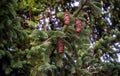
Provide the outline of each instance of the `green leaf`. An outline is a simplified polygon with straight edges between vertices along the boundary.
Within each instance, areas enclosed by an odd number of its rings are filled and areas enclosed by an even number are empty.
[[[0,60],[5,54],[4,50],[0,50]]]
[[[13,57],[13,56],[11,52],[7,51],[6,50],[6,54],[11,60]]]
[[[48,36],[46,32],[45,31],[41,31],[36,29],[37,30],[34,30],[30,36],[30,37],[35,38],[35,37],[44,39],[48,38]]]
[[[58,37],[62,38],[66,36],[65,35],[64,32],[60,31],[54,32],[54,35],[51,37],[56,38],[60,38]]]
[[[10,20],[7,20],[7,25],[11,25],[12,24],[12,20],[8,19]]]
[[[62,20],[63,20],[64,14],[64,12],[58,12],[57,15],[58,18]]]
[[[93,1],[93,5],[94,3],[97,7],[101,8],[101,3],[99,2]]]
[[[61,67],[63,66],[63,64],[61,60],[59,58],[56,63],[56,66]]]
[[[27,54],[26,58],[30,59],[31,57],[31,55],[29,54]]]
[[[43,64],[43,65],[38,67],[38,71],[41,71],[51,69],[53,68],[54,70],[56,68],[55,65],[51,65],[48,63],[47,63]]]
[[[83,75],[87,76],[91,76],[91,73],[86,69],[81,69],[80,72],[84,74]]]
[[[13,70],[12,69],[8,67],[8,68],[5,69],[5,73],[6,75],[10,74]]]
[[[72,66],[71,71],[71,73],[75,73],[76,71],[74,66]]]
[[[33,27],[37,24],[36,23],[32,21],[28,21],[28,25],[31,27]]]
[[[89,2],[89,6],[90,6],[95,17],[100,17],[101,15],[101,8],[100,8],[93,3],[94,2]]]
[[[13,5],[10,3],[8,3],[7,7],[10,14],[15,18],[16,16],[16,12]]]
[[[11,63],[11,67],[14,68],[22,68],[24,63],[23,61],[12,61]]]
[[[67,48],[68,48],[69,51],[73,51],[73,49],[70,43],[66,40],[64,40]]]

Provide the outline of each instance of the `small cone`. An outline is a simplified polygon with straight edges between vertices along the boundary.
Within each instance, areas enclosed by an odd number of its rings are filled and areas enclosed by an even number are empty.
[[[60,54],[64,52],[64,42],[62,38],[59,38],[57,42],[58,50],[59,55]]]
[[[79,34],[81,32],[82,28],[82,21],[79,19],[77,19],[76,22],[76,33]]]
[[[65,12],[64,15],[64,23],[65,25],[69,25],[70,23],[70,16],[69,12]]]

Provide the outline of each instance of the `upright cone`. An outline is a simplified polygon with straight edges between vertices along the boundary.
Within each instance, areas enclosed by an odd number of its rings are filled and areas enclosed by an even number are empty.
[[[82,21],[79,19],[77,19],[76,22],[76,33],[80,33],[82,29]]]
[[[69,12],[65,12],[64,15],[64,23],[65,25],[69,25],[70,23],[70,16]]]
[[[57,47],[58,45],[57,49],[59,54],[60,54],[64,52],[64,42],[62,38],[58,38],[57,43]]]

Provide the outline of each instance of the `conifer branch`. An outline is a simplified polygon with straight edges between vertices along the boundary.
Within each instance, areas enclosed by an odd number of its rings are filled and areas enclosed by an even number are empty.
[[[89,0],[86,0],[83,4],[81,3],[79,7],[78,6],[78,10],[73,14],[73,17],[77,17],[77,16],[82,9],[83,7]],[[65,32],[67,30],[68,26],[67,25],[63,25],[65,26],[62,31]]]
[[[68,26],[69,25],[64,25],[63,29],[61,30],[64,32],[67,30]]]
[[[87,0],[82,4],[81,2],[80,4],[77,11],[73,14],[73,17],[77,17],[77,16],[84,6],[89,0]]]
[[[77,16],[84,6],[89,0],[86,0],[83,4],[81,3],[79,7],[78,6],[78,10],[73,14],[73,17],[77,17]],[[65,32],[67,30],[68,26],[69,25],[64,25],[64,27],[62,31]],[[50,41],[51,38],[48,38],[48,39],[42,42],[42,44],[44,44],[49,41]],[[77,37],[77,36],[76,35],[76,37]]]
[[[48,38],[48,39],[42,42],[42,45],[51,40],[51,37]]]

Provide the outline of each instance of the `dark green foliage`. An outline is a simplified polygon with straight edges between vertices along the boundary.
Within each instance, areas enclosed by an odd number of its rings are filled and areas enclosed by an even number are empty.
[[[81,5],[73,7],[69,4],[75,2],[72,0],[1,0],[0,3],[0,76],[70,76],[119,76],[120,74],[120,65],[118,61],[117,60],[117,54],[120,53],[120,46],[115,44],[120,42],[120,4],[119,6],[120,1],[118,0],[77,0],[81,3],[79,4]],[[46,18],[47,17],[51,19],[49,25],[54,29],[50,30],[38,30],[36,26],[38,22],[38,15],[40,14],[44,14]],[[65,44],[64,49],[64,53],[60,54],[57,51],[57,40],[58,38],[62,38],[64,40]],[[75,20],[78,19],[79,17],[82,21],[83,26],[82,27],[82,31],[78,34],[75,33]],[[70,24],[67,28],[65,24],[64,26],[63,16],[65,11],[71,12],[70,13]],[[56,18],[60,20],[59,25],[59,26],[63,28],[60,30],[56,29],[53,25],[52,20],[52,15],[56,16]],[[50,7],[56,10],[55,14],[51,14],[47,12],[44,11]],[[27,19],[21,16],[24,14],[29,18]],[[26,20],[27,20],[26,24],[24,24],[25,19]],[[113,50],[116,49],[117,51]],[[108,20],[109,18],[110,22]]]

